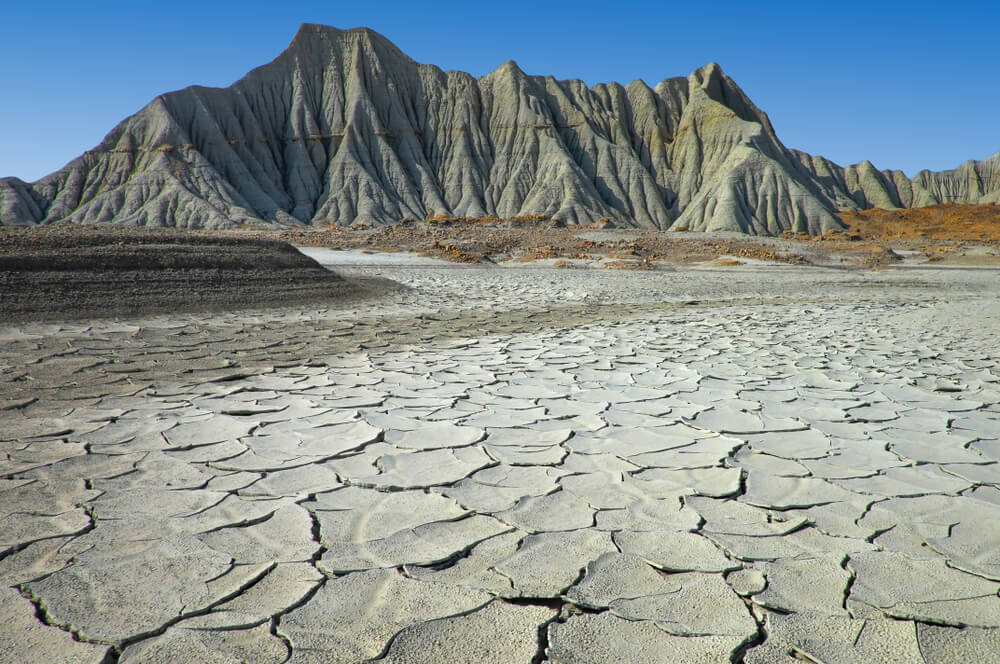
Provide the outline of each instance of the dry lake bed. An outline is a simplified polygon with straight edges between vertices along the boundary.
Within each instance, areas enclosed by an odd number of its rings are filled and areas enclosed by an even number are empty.
[[[347,276],[385,276],[409,287],[365,302],[256,311],[162,315],[131,319],[0,326],[0,662],[295,662],[699,663],[1000,662],[1000,273],[994,270],[916,269],[864,272],[775,265],[646,272],[525,267],[391,264],[342,267]]]

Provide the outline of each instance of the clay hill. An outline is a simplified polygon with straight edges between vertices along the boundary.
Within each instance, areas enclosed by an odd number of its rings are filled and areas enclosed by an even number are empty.
[[[708,64],[685,77],[666,79],[651,88],[641,81],[586,86],[582,81],[527,75],[512,61],[481,78],[414,62],[383,37],[367,29],[344,30],[304,24],[283,54],[226,89],[194,87],[162,95],[112,130],[100,144],[56,172],[31,184],[12,177],[0,180],[0,225],[33,225],[58,221],[200,228],[226,228],[250,225],[389,224],[405,218],[543,215],[573,225],[608,218],[621,225],[663,229],[724,230],[773,235],[788,230],[817,234],[843,226],[836,213],[871,208],[909,208],[949,202],[984,203],[1000,202],[1000,154],[941,173],[923,172],[910,180],[898,171],[877,171],[868,161],[846,168],[783,146],[767,117],[716,64]]]

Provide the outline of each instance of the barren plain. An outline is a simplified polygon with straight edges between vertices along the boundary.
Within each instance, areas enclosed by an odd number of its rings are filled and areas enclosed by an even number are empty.
[[[881,210],[877,209],[840,213],[845,228],[820,235],[787,232],[778,237],[757,236],[728,232],[703,233],[617,228],[607,220],[586,226],[565,225],[543,216],[459,218],[440,215],[424,220],[406,219],[391,225],[371,228],[362,225],[351,227],[323,226],[282,231],[260,230],[260,237],[280,239],[300,246],[397,252],[414,252],[451,261],[468,263],[557,261],[561,266],[583,265],[650,269],[659,264],[693,264],[711,261],[726,263],[756,261],[852,268],[893,266],[900,263],[1000,267],[1000,206],[950,204],[913,209]],[[231,235],[246,237],[246,230]]]
[[[366,300],[337,300],[268,309],[157,314],[115,319],[5,323],[0,337],[0,662],[512,662],[564,664],[616,662],[991,662],[1000,654],[1000,281],[993,269],[838,270],[794,264],[661,265],[655,270],[559,269],[542,265],[382,264],[376,257],[337,268],[349,279],[389,278],[406,286]]]

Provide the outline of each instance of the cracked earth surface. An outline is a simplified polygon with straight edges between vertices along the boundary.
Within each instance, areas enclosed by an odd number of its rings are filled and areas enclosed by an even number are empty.
[[[645,274],[544,269],[356,267],[355,271],[400,280],[410,289],[350,308],[164,316],[131,321],[0,327],[0,661],[9,662],[594,662],[984,662],[1000,660],[1000,282],[993,271],[921,270],[858,274],[791,267]]]

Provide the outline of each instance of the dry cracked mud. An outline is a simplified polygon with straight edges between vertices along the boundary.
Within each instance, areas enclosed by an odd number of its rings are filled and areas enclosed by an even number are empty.
[[[1000,296],[997,272],[986,270],[833,271],[783,266],[646,273],[487,267],[356,267],[355,276],[390,277],[411,287],[368,302],[312,308],[5,326],[0,336],[0,662],[511,662],[563,664],[610,662],[988,662],[1000,653]]]

